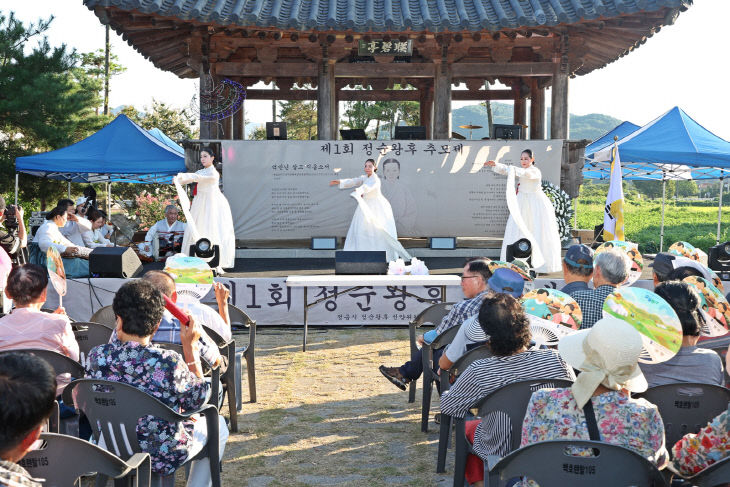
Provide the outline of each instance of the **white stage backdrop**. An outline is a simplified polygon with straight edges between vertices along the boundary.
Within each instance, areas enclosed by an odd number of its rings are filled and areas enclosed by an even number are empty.
[[[402,295],[403,287],[395,288],[373,287],[351,292],[323,302],[311,308],[309,314],[309,325],[406,325],[430,304]],[[260,325],[303,325],[303,288],[286,288],[285,277],[271,278],[215,278],[230,287],[232,303],[244,311]],[[68,293],[63,299],[63,304],[69,316],[78,321],[87,321],[96,310],[112,303],[115,291],[127,280],[121,279],[95,278],[90,280],[68,280]],[[408,292],[424,297],[431,296],[436,298],[440,295],[437,287],[414,286],[407,288]],[[334,288],[310,287],[307,292],[310,302],[332,294]],[[464,298],[459,286],[448,286],[447,291],[447,301],[455,302]],[[562,280],[536,279],[536,287],[560,288],[564,284]],[[55,308],[58,304],[58,296],[49,284],[47,307]],[[636,286],[652,289],[654,284],[649,280],[637,281]],[[209,294],[203,301],[214,301],[213,295]]]
[[[505,199],[506,178],[482,166],[488,159],[518,166],[522,149],[532,149],[544,178],[559,186],[562,151],[562,140],[514,141],[222,141],[223,185],[232,210],[237,239],[297,239],[315,236],[345,236],[357,202],[349,196],[350,191],[327,186],[332,179],[352,178],[363,174],[364,161],[371,157],[378,162],[383,193],[392,205],[399,236],[502,236],[508,215]]]

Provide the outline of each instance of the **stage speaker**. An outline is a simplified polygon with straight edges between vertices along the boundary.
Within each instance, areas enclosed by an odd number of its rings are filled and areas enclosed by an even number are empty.
[[[89,270],[92,275],[97,275],[101,277],[128,278],[137,277],[143,270],[142,264],[139,258],[131,248],[125,247],[98,247],[93,250],[89,256]]]
[[[335,251],[335,274],[386,274],[388,265],[385,251]]]

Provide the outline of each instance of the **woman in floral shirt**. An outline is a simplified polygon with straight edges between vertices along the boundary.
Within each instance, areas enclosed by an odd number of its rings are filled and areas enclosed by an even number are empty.
[[[638,366],[638,358],[642,348],[642,339],[638,332],[624,321],[611,317],[604,317],[590,329],[582,330],[561,340],[558,346],[559,352],[568,364],[581,371],[571,389],[542,389],[532,394],[523,424],[521,446],[543,441],[565,439],[575,439],[586,440],[590,438],[583,409],[584,405],[590,401],[594,410],[601,441],[633,449],[662,468],[667,460],[667,453],[664,443],[664,426],[656,406],[643,399],[632,399],[628,392],[643,392],[648,386]],[[589,456],[592,452],[581,449],[574,454]]]
[[[687,434],[673,446],[673,465],[683,476],[691,476],[730,455],[730,403],[728,409],[715,418],[705,427],[696,434]]]
[[[181,327],[181,338],[184,357],[173,351],[161,349],[149,343],[158,327],[164,310],[164,302],[160,292],[147,281],[137,280],[125,284],[118,290],[113,302],[113,308],[117,317],[116,336],[111,343],[96,347],[89,353],[86,377],[122,382],[135,386],[161,401],[177,412],[183,413],[200,408],[205,404],[209,387],[203,377],[197,346],[200,335],[200,327],[191,320],[189,325]],[[197,453],[204,444],[194,439],[194,432],[206,434],[204,420],[190,420],[175,424],[148,415],[138,421],[137,434],[141,448],[151,455],[152,469],[155,473],[167,475],[172,473],[191,456]],[[207,460],[193,462],[187,485],[193,487],[210,485],[210,468]],[[228,433],[224,420],[220,418],[220,455],[222,456]]]

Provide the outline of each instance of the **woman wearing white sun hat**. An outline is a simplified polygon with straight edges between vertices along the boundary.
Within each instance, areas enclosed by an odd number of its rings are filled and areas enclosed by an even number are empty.
[[[600,440],[632,449],[661,467],[667,462],[667,453],[664,442],[664,426],[656,406],[643,399],[632,399],[629,392],[644,392],[647,388],[647,382],[638,365],[638,359],[642,350],[642,338],[638,331],[621,319],[605,316],[590,329],[582,330],[561,339],[558,348],[559,353],[568,364],[581,371],[571,388],[539,390],[532,395],[523,424],[521,447],[541,441],[565,439],[590,439],[586,414],[593,410]],[[577,451],[578,455],[590,455],[590,451]]]

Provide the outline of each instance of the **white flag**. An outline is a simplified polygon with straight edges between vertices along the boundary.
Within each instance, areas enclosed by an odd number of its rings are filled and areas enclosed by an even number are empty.
[[[612,158],[610,172],[610,182],[604,212],[604,224],[603,237],[605,241],[616,240],[625,241],[624,226],[624,208],[623,210],[624,199],[622,185],[622,172],[619,154],[618,146],[615,142],[612,152]]]

